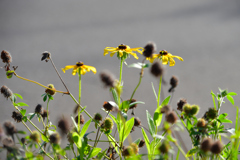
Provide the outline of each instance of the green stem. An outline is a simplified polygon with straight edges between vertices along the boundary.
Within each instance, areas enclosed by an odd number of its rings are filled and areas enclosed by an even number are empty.
[[[119,80],[119,84],[121,87],[122,81],[121,83],[122,79],[122,73],[123,63],[124,59],[122,58],[121,57],[120,67]],[[120,99],[120,93],[118,96],[118,104],[120,107],[120,101],[121,97]]]
[[[78,69],[79,83],[79,104],[81,104],[81,68]],[[78,110],[78,130],[80,133],[80,107]]]
[[[46,126],[48,126],[49,120],[49,107],[48,109],[50,100],[48,97],[47,108],[47,121]]]
[[[175,144],[178,148],[185,158],[187,160],[188,160],[188,158],[182,148],[176,143]]]
[[[157,108],[160,104],[160,100],[161,88],[162,80],[162,76],[160,76],[159,84],[158,97],[157,104]]]

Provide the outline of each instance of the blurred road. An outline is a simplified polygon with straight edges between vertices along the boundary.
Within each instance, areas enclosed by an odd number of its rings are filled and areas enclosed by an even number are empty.
[[[198,118],[210,107],[214,107],[210,93],[212,89],[214,93],[218,92],[218,87],[240,93],[240,87],[239,83],[240,75],[239,69],[240,49],[240,2],[236,0],[225,1],[221,0],[181,1],[176,0],[166,1],[141,1],[137,0],[129,1],[79,1],[48,0],[36,1],[26,0],[18,1],[0,0],[0,50],[8,50],[14,59],[12,65],[18,66],[17,71],[18,75],[37,81],[45,85],[53,83],[57,89],[61,90],[65,89],[50,63],[40,61],[42,53],[46,50],[50,52],[55,63],[71,92],[77,97],[78,93],[78,76],[73,77],[70,70],[63,74],[60,69],[68,65],[72,65],[81,60],[87,65],[91,65],[97,68],[98,74],[88,73],[82,77],[82,105],[87,106],[87,110],[92,114],[100,111],[104,101],[112,100],[111,96],[100,81],[99,75],[101,71],[108,70],[118,77],[119,71],[119,60],[115,57],[103,56],[103,49],[108,46],[115,47],[122,43],[126,44],[133,48],[142,47],[149,41],[154,41],[157,45],[158,51],[164,49],[175,55],[181,56],[185,62],[177,60],[174,67],[166,67],[165,80],[168,82],[172,75],[176,75],[180,82],[175,91],[171,104],[174,109],[180,98],[186,98],[190,104],[198,104],[201,108]],[[0,86],[6,85],[14,92],[22,95],[25,103],[30,104],[26,112],[34,112],[35,106],[39,103],[46,105],[42,100],[44,89],[37,85],[14,77],[10,80],[6,78],[4,69],[0,69]],[[147,109],[152,116],[157,106],[151,86],[151,82],[158,88],[158,81],[146,70],[141,84],[134,98],[143,101],[146,105],[139,105],[135,113],[137,117],[141,117],[142,124],[147,126],[146,115]],[[71,115],[75,105],[69,96],[56,93],[55,99],[50,105],[51,121],[56,125],[58,117]],[[123,72],[124,89],[122,99],[129,99],[138,81],[139,75],[139,70],[124,66]],[[11,114],[14,109],[10,102],[0,95],[0,124],[7,120],[12,120]],[[234,120],[235,110],[227,100],[220,111],[229,113],[229,118]],[[128,64],[142,61],[143,56],[139,55],[139,61],[132,57],[126,60]],[[141,137],[140,128],[131,134],[134,140]],[[168,96],[169,83],[163,87],[164,96]],[[239,96],[235,96],[236,105],[240,104]],[[23,124],[18,124],[17,128],[24,129]],[[189,137],[184,137],[185,141],[190,143]],[[0,67],[5,65],[0,61]],[[145,148],[140,153],[146,153]],[[234,123],[226,126],[233,127]],[[191,149],[189,143],[186,146]]]

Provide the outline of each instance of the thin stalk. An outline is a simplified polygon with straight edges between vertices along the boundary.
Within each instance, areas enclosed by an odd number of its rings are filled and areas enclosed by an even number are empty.
[[[76,159],[77,156],[74,150],[73,144],[70,145],[72,150],[75,157]]]
[[[189,159],[186,155],[182,148],[177,144],[179,143],[175,143],[175,144],[178,148],[185,158],[187,160]]]
[[[47,108],[47,121],[46,126],[48,126],[49,120],[49,105],[50,99],[48,97]]]
[[[120,66],[119,79],[119,83],[121,87],[122,76],[122,72],[123,64],[124,59],[122,58],[121,59]],[[121,98],[120,99],[120,95],[119,93],[118,100],[118,106],[120,106],[120,102]]]
[[[78,69],[79,83],[79,104],[81,104],[81,68]],[[80,133],[80,111],[78,108],[78,129]]]
[[[162,76],[160,76],[159,84],[158,97],[157,104],[157,108],[160,104],[160,100],[161,88],[162,80]]]
[[[51,56],[50,58],[49,58],[55,70],[63,84],[69,94],[69,91],[63,80],[58,71],[53,61],[52,60]]]
[[[45,88],[48,89],[53,90],[53,91],[65,94],[69,94],[69,92],[60,91],[52,89],[53,88],[48,88],[48,87],[41,84],[35,81],[24,78],[19,76],[14,72],[13,73],[14,75],[19,78],[33,83],[40,85],[40,86]]]
[[[143,64],[146,58],[144,58],[144,60],[142,62],[142,68],[141,69],[139,81],[136,87],[133,92],[129,101],[131,104],[131,101],[135,93],[139,86],[140,86],[143,75],[143,71],[144,67],[143,69]]]

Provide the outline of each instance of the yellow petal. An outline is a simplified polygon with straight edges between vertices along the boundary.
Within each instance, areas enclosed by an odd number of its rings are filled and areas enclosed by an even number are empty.
[[[85,75],[86,71],[87,72],[85,68],[81,68],[81,74],[84,75]]]
[[[173,58],[171,57],[169,57],[169,62],[170,62],[169,66],[174,66],[175,64],[175,62]]]
[[[119,57],[122,57],[123,56],[123,52],[124,51],[120,50],[117,52],[119,53]]]
[[[169,58],[166,56],[162,56],[162,64],[167,65],[168,64]]]
[[[130,52],[128,53],[130,54],[136,59],[138,59],[138,55],[137,57],[136,53]]]
[[[92,66],[84,65],[84,69],[85,67],[87,71],[89,72],[92,71],[95,75],[97,72],[96,68]]]
[[[65,66],[65,68],[62,68],[62,70],[65,74],[65,71],[75,67],[77,65],[67,65],[69,66]]]
[[[77,68],[72,70],[72,75],[74,75],[75,76],[78,69]]]
[[[114,51],[110,54],[110,58],[111,57],[118,51]]]
[[[139,48],[131,48],[132,51],[136,51],[141,54],[142,54],[143,48],[141,47],[137,47]]]
[[[180,61],[184,61],[183,60],[181,57],[177,56],[172,56],[172,58],[176,58],[180,60]]]

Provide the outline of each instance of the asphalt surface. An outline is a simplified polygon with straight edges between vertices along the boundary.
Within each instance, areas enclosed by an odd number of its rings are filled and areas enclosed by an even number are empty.
[[[177,60],[174,67],[167,66],[164,78],[168,84],[163,86],[164,97],[168,96],[169,80],[173,74],[179,78],[179,84],[176,89],[171,104],[174,109],[180,98],[186,98],[190,104],[198,104],[201,108],[197,117],[201,117],[208,108],[213,106],[212,98],[210,92],[218,93],[218,87],[240,94],[240,87],[239,83],[240,73],[239,53],[240,49],[240,4],[238,0],[219,1],[215,0],[211,1],[204,0],[200,1],[179,1],[175,0],[169,1],[111,1],[84,1],[78,2],[70,0],[66,2],[62,0],[42,1],[36,1],[26,0],[18,1],[0,0],[0,49],[9,51],[14,59],[12,65],[18,66],[17,75],[37,81],[45,85],[52,83],[59,90],[65,90],[51,64],[40,60],[41,54],[45,51],[51,52],[52,58],[71,92],[77,97],[78,93],[78,76],[72,76],[69,70],[64,75],[60,69],[68,65],[72,65],[81,60],[87,65],[95,66],[98,74],[88,73],[82,77],[82,103],[92,115],[97,112],[102,112],[101,108],[104,102],[113,99],[108,91],[100,81],[99,74],[104,70],[108,70],[118,78],[119,70],[119,60],[115,57],[103,56],[103,48],[108,47],[116,47],[123,42],[133,48],[142,47],[149,41],[154,41],[157,45],[157,51],[164,49],[175,55],[181,56],[185,62]],[[15,93],[21,94],[24,98],[23,102],[28,103],[27,112],[34,112],[35,106],[39,103],[46,105],[42,100],[43,88],[35,84],[14,77],[10,79],[6,78],[4,69],[0,69],[0,86],[6,85]],[[134,98],[145,102],[145,105],[138,105],[135,115],[141,118],[142,124],[147,126],[146,115],[147,109],[152,116],[157,106],[151,86],[152,81],[157,90],[158,80],[150,74],[149,70],[145,70],[144,78]],[[50,114],[52,123],[57,125],[57,120],[62,116],[69,117],[73,112],[75,105],[69,96],[56,93],[54,101],[50,103]],[[123,77],[124,85],[122,99],[129,99],[139,79],[139,69],[123,67]],[[0,95],[0,123],[9,120],[13,121],[11,115],[14,108],[4,97]],[[235,120],[235,109],[227,100],[220,111],[229,113],[228,119]],[[180,133],[190,150],[190,139],[186,135],[186,130]],[[126,60],[128,64],[142,61],[143,56],[139,55],[139,61],[132,57]],[[138,128],[131,135],[133,140],[142,137]],[[235,104],[239,105],[240,101],[239,96],[235,96]],[[25,129],[22,124],[17,124],[18,129]],[[142,149],[140,153],[147,153],[146,149]],[[233,128],[235,123],[226,125]],[[0,67],[5,65],[0,61]],[[86,114],[84,119],[88,120]]]

